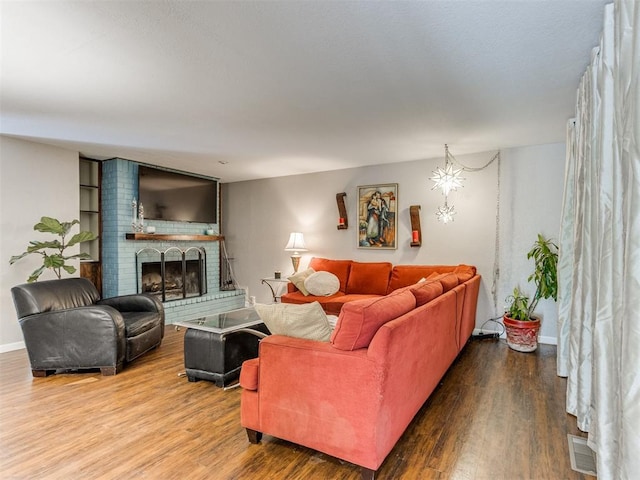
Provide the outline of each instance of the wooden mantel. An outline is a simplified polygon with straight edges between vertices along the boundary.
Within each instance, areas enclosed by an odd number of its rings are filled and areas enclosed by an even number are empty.
[[[126,233],[126,240],[162,241],[219,241],[224,239],[224,236],[220,235],[189,234],[161,234],[139,233]]]

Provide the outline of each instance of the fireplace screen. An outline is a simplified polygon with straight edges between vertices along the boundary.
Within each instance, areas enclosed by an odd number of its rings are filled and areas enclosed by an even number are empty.
[[[152,248],[141,249],[136,255],[136,261],[138,284],[138,291],[158,296],[163,302],[201,296],[207,293],[206,278],[206,254],[204,249],[195,247],[184,250],[173,247],[163,252]]]

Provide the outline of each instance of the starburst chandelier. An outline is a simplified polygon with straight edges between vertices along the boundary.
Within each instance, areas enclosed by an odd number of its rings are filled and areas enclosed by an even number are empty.
[[[495,160],[500,158],[500,152],[498,152],[484,165],[480,167],[468,167],[462,164],[450,154],[449,149],[447,144],[445,144],[445,163],[444,168],[438,166],[430,179],[435,183],[430,190],[440,189],[445,198],[444,205],[439,207],[436,213],[438,220],[445,224],[452,222],[456,213],[453,205],[448,205],[448,196],[450,192],[456,191],[458,187],[462,187],[462,181],[466,179],[460,176],[464,172],[477,172],[483,170],[493,163]],[[460,167],[456,169],[456,164]],[[499,181],[499,171],[498,173],[498,183]]]
[[[445,196],[445,201],[443,206],[439,207],[436,213],[438,220],[445,224],[454,221],[453,217],[456,213],[453,205],[449,206]]]
[[[433,176],[429,178],[435,183],[431,190],[438,189],[441,189],[446,198],[451,191],[455,191],[458,187],[462,187],[461,181],[465,179],[460,176],[464,169],[456,169],[450,158],[449,150],[447,144],[445,144],[445,164],[444,168],[438,167],[436,171],[433,172]]]

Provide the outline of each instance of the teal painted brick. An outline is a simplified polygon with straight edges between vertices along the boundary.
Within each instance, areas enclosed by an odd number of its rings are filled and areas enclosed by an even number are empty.
[[[182,321],[240,308],[244,307],[245,301],[244,292],[240,291],[225,292],[227,295],[222,299],[211,300],[193,299],[188,299],[165,303],[165,323],[172,324],[178,321]]]
[[[102,208],[103,230],[103,288],[105,297],[135,293],[137,288],[136,252],[146,247],[164,250],[174,246],[184,250],[194,246],[194,242],[158,242],[126,241],[125,234],[132,231],[131,221],[133,216],[132,203],[133,199],[138,197],[137,184],[138,163],[121,159],[113,159],[103,162]],[[168,323],[200,315],[204,315],[243,307],[245,302],[244,291],[219,292],[219,244],[213,242],[200,245],[206,252],[207,262],[207,282],[208,292],[205,296],[164,303]],[[145,221],[145,225],[155,225],[157,233],[170,233],[200,234],[211,227],[219,235],[219,225],[211,225],[200,223],[174,222],[155,220]]]

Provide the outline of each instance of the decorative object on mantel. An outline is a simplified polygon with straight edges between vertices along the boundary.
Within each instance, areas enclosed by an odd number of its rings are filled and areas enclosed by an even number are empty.
[[[422,237],[421,233],[420,214],[420,205],[411,205],[410,208],[410,219],[412,232],[411,247],[417,247],[421,246]]]
[[[285,247],[285,251],[291,251],[295,252],[291,256],[292,263],[294,270],[296,274],[299,266],[300,258],[300,252],[307,251],[306,245],[304,239],[303,234],[299,232],[291,232],[287,245]]]
[[[72,274],[76,272],[76,268],[71,265],[67,265],[66,261],[72,259],[91,259],[91,256],[86,252],[65,256],[64,252],[67,248],[86,241],[92,241],[98,237],[92,232],[86,231],[82,231],[76,234],[65,244],[65,239],[73,225],[81,223],[76,219],[70,222],[61,222],[56,219],[43,216],[38,224],[34,225],[33,229],[40,232],[56,234],[60,239],[45,242],[37,241],[30,241],[26,251],[19,255],[10,257],[10,265],[30,254],[40,254],[43,258],[43,265],[33,271],[26,281],[29,283],[36,282],[46,268],[52,269],[59,280],[62,274],[61,270],[65,270],[67,273]],[[54,253],[48,253],[46,249],[53,249]]]
[[[358,248],[397,249],[397,221],[396,217],[397,205],[398,183],[362,186],[358,186]]]
[[[141,202],[138,206],[138,204],[135,197],[132,202],[132,210],[133,214],[132,221],[132,227],[134,232],[144,232],[144,208]]]
[[[125,236],[126,240],[147,241],[219,241],[224,240],[224,236],[220,235],[187,234],[159,234],[137,233],[126,233]]]
[[[452,222],[455,214],[454,206],[448,204],[448,196],[451,191],[456,191],[458,187],[463,187],[461,182],[466,179],[460,176],[462,172],[475,172],[483,170],[492,164],[497,158],[500,163],[500,152],[497,152],[484,166],[476,168],[468,167],[462,164],[450,154],[449,149],[447,144],[445,144],[445,164],[444,168],[438,167],[430,179],[435,182],[431,190],[437,189],[441,189],[445,198],[444,205],[438,208],[436,215],[439,221],[445,224]],[[499,165],[498,167],[498,183],[499,181]],[[460,168],[454,168],[456,163]]]
[[[344,192],[336,194],[336,198],[339,214],[339,220],[337,228],[339,230],[344,229],[348,229],[348,220],[346,207],[345,202],[346,193]]]

